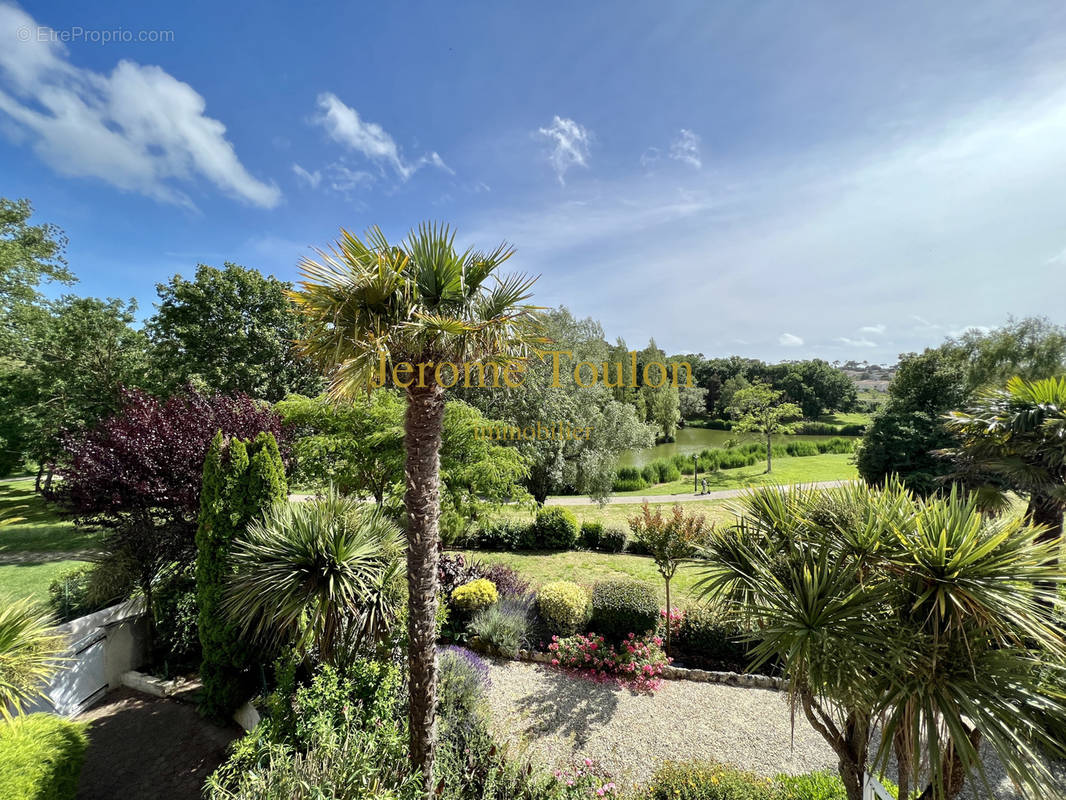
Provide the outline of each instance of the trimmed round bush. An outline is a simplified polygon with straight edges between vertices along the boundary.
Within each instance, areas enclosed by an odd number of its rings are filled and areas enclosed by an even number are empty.
[[[551,633],[561,636],[571,636],[587,622],[589,613],[589,598],[585,589],[575,583],[567,581],[556,581],[544,585],[537,591],[537,609],[541,618]]]
[[[616,526],[609,526],[604,528],[599,538],[598,549],[611,553],[620,553],[625,551],[629,542],[629,532],[624,528]]]
[[[747,645],[742,639],[742,633],[737,624],[708,605],[687,610],[681,623],[677,645],[684,651],[685,661],[701,667],[726,668],[740,672],[747,666]]]
[[[600,540],[604,527],[602,523],[590,521],[586,521],[581,524],[579,540],[581,547],[586,549],[593,550],[598,549]]]
[[[532,525],[517,519],[509,518],[499,518],[481,521],[466,534],[465,544],[473,549],[490,550],[526,550],[534,548]]]
[[[481,578],[457,587],[451,594],[451,602],[458,609],[468,613],[472,613],[492,605],[498,601],[498,593],[494,584],[487,579]]]
[[[73,800],[77,791],[78,782],[88,743],[85,724],[73,722],[51,714],[35,713],[6,722],[0,721],[0,785],[5,800]]]
[[[535,549],[556,550],[566,550],[573,549],[577,543],[579,528],[574,514],[564,507],[560,506],[552,506],[540,509],[533,525],[533,533],[534,545]]]
[[[656,628],[659,618],[659,605],[652,586],[644,581],[624,579],[597,582],[593,587],[591,598],[591,629],[609,638],[619,640],[625,638],[630,632],[640,636]]]

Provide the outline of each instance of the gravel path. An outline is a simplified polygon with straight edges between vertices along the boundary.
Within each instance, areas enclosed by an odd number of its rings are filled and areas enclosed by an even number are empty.
[[[651,503],[662,502],[685,502],[714,500],[740,497],[755,487],[744,487],[746,488],[715,490],[700,494],[695,492],[682,494],[640,496],[636,495],[614,495],[607,499],[607,503],[624,504],[638,504],[646,500]],[[544,505],[585,506],[596,504],[586,496],[556,496],[547,498]],[[856,482],[849,479],[789,485],[794,488],[815,489],[833,488]]]
[[[639,695],[616,687],[601,685],[529,663],[506,661],[490,662],[490,708],[497,734],[528,747],[532,755],[549,769],[570,763],[578,756],[597,760],[623,785],[648,781],[660,761],[706,758],[770,776],[781,773],[799,773],[822,769],[836,771],[836,758],[829,747],[799,713],[793,729],[785,692],[685,681],[666,681],[655,695]],[[987,764],[996,789],[995,798],[1015,798],[1006,779],[997,780],[998,764]]]

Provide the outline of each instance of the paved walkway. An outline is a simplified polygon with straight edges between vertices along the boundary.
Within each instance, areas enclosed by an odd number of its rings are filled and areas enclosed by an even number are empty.
[[[242,733],[237,727],[221,727],[204,720],[193,705],[173,700],[153,697],[123,688],[107,694],[103,702],[79,716],[78,720],[89,722],[89,746],[76,800],[200,800],[204,781],[225,759],[230,742]]]
[[[620,504],[641,503],[645,500],[651,503],[662,502],[682,502],[709,501],[739,497],[754,488],[764,488],[772,484],[760,486],[711,491],[704,494],[693,493],[666,495],[614,495],[606,502]],[[595,504],[586,496],[554,496],[546,499],[546,505],[578,506]],[[818,489],[834,488],[855,482],[848,479],[791,485],[795,488]]]

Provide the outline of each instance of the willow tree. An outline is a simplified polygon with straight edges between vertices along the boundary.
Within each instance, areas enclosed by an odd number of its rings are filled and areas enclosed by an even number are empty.
[[[382,372],[392,384],[404,390],[407,404],[404,421],[409,653],[410,689],[410,753],[413,765],[421,770],[425,796],[432,796],[436,706],[435,619],[437,609],[440,494],[439,457],[446,388],[456,383],[452,366],[476,365],[491,377],[494,371],[513,381],[541,339],[537,308],[526,304],[534,280],[523,275],[497,276],[497,270],[514,252],[506,243],[489,252],[456,249],[454,233],[448,227],[424,222],[400,244],[391,244],[379,228],[369,229],[362,239],[344,230],[331,248],[301,262],[303,280],[291,295],[305,319],[307,332],[299,347],[327,374],[331,394],[338,399],[351,397],[376,385]],[[470,369],[471,379],[478,380],[478,369]]]

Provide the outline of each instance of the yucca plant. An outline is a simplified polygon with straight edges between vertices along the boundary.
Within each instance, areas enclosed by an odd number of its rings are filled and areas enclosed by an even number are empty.
[[[984,779],[978,745],[986,743],[1029,798],[1054,797],[1055,787],[1041,754],[1064,755],[1063,744],[1050,732],[1066,723],[1066,644],[1061,620],[1051,611],[1050,600],[1064,575],[1048,558],[1054,544],[1041,540],[1043,530],[1015,517],[982,515],[974,498],[957,493],[921,501],[893,481],[881,490],[859,485],[822,492],[778,487],[749,493],[737,507],[738,523],[715,533],[702,555],[700,591],[743,617],[752,633],[752,668],[777,660],[790,681],[793,704],[835,750],[849,800],[861,799],[863,771],[884,770],[891,755],[897,756],[901,800],[908,800],[915,785],[925,781],[919,797],[949,800],[959,794],[966,779]],[[873,748],[878,725],[881,729],[880,745]]]
[[[305,321],[307,332],[300,348],[328,374],[331,394],[341,399],[369,390],[383,361],[388,375],[396,364],[428,365],[423,378],[403,387],[407,403],[404,425],[407,535],[408,624],[410,688],[410,747],[413,766],[421,770],[426,797],[432,796],[436,694],[435,622],[437,601],[438,525],[440,510],[439,461],[445,389],[438,380],[433,366],[445,362],[461,365],[472,362],[505,370],[521,364],[542,341],[536,309],[526,303],[534,280],[521,275],[499,276],[497,270],[514,252],[506,243],[489,252],[456,249],[454,233],[446,226],[422,224],[400,244],[391,244],[379,228],[371,228],[361,240],[345,230],[334,247],[300,263],[304,279],[291,295]]]
[[[9,720],[13,712],[20,714],[26,703],[45,696],[44,691],[49,681],[62,665],[62,654],[66,645],[65,637],[55,631],[55,620],[27,598],[4,604],[0,611],[0,716]]]
[[[365,506],[355,500],[332,493],[326,497],[301,503],[276,503],[263,520],[254,522],[233,543],[231,560],[234,572],[227,591],[226,612],[241,626],[245,634],[268,645],[292,644],[307,657],[313,654],[330,664],[341,650],[377,640],[392,620],[400,581],[402,557],[402,537],[398,528],[376,508]]]
[[[1044,526],[1044,538],[1061,541],[1063,530],[1063,514],[1066,507],[1066,377],[1030,381],[1014,376],[1004,388],[983,391],[965,411],[951,412],[946,425],[961,438],[961,447],[948,452],[959,464],[961,478],[992,476],[1000,480],[996,483],[983,482],[981,489],[985,495],[997,496],[1007,489],[1017,491],[1028,498],[1027,518],[1033,523]]]

